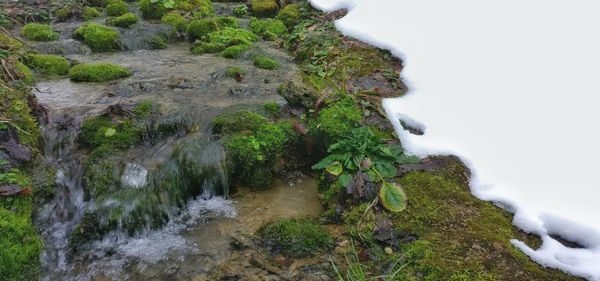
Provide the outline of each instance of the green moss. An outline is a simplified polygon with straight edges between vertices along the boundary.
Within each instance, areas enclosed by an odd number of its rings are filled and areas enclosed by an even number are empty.
[[[113,122],[105,117],[94,117],[88,119],[83,122],[79,139],[84,144],[93,147],[104,147],[128,148],[139,142],[139,129],[136,128],[131,120],[127,120],[119,123]]]
[[[212,18],[196,20],[190,22],[187,28],[188,40],[193,41],[202,38],[212,32],[220,30],[228,27],[231,28],[240,28],[239,22],[236,18],[230,17],[212,17]]]
[[[167,42],[160,36],[155,36],[148,42],[151,48],[156,50],[157,49],[166,49],[167,47]]]
[[[127,4],[123,1],[119,0],[110,0],[105,8],[106,15],[109,16],[117,17],[125,14],[129,12]]]
[[[103,82],[131,76],[132,72],[129,70],[120,66],[109,64],[80,64],[72,67],[69,73],[70,79],[76,82]]]
[[[248,14],[248,9],[247,5],[243,4],[245,5],[241,5],[237,6],[233,9],[233,13],[235,16],[240,18],[243,17]]]
[[[488,202],[480,201],[470,193],[466,169],[457,160],[451,160],[443,168],[436,172],[413,172],[403,177],[400,181],[410,199],[407,209],[403,212],[394,214],[392,220],[394,227],[413,233],[421,239],[403,246],[402,252],[406,253],[408,265],[405,269],[406,280],[413,280],[419,276],[419,280],[515,280],[515,275],[520,280],[578,280],[576,278],[557,271],[546,269],[536,264],[511,244],[510,240],[516,238],[523,241],[531,241],[529,237],[518,231],[511,223],[512,215]]]
[[[100,16],[101,15],[99,11],[95,8],[91,7],[85,7],[83,10],[83,14],[84,20],[89,20]]]
[[[297,4],[290,4],[288,5],[287,5],[282,9],[281,10],[276,17],[276,19],[281,20],[288,28],[292,28],[293,27],[297,24],[300,19],[300,12],[299,5]]]
[[[269,17],[274,16],[277,14],[278,8],[279,8],[276,0],[252,0],[250,1],[251,5],[253,14],[260,17]]]
[[[39,256],[42,249],[42,244],[36,233],[31,221],[30,214],[26,215],[21,215],[10,211],[0,207],[0,265],[0,276],[5,280],[33,280],[39,264]]]
[[[215,118],[212,123],[213,125],[213,133],[223,135],[227,135],[247,131],[255,131],[266,124],[268,121],[266,118],[256,113],[248,111],[242,111],[238,112],[234,112],[223,114]]]
[[[4,119],[12,122],[22,130],[17,130],[20,142],[31,147],[38,147],[40,136],[37,120],[34,116],[28,104],[31,94],[29,91],[8,89],[0,86],[0,94],[3,98],[3,101],[0,105],[0,116]]]
[[[223,51],[226,47],[226,45],[221,43],[203,42],[199,42],[194,44],[191,48],[191,52],[194,54],[213,53],[217,53]]]
[[[136,115],[138,117],[143,118],[148,116],[153,113],[155,109],[155,105],[150,101],[146,100],[139,103],[134,107],[133,111]]]
[[[210,17],[215,15],[214,9],[210,0],[183,0],[181,1],[177,1],[176,8],[187,11],[194,11],[193,16],[197,18],[203,18]]]
[[[35,82],[35,78],[31,70],[24,64],[20,62],[17,62],[15,66],[17,73],[19,73],[22,78],[21,80],[24,84],[29,85],[33,85]]]
[[[226,76],[237,80],[239,81],[240,80],[247,74],[246,70],[238,66],[234,66],[236,67],[230,67],[226,72]]]
[[[84,181],[86,189],[96,198],[103,195],[108,193],[115,185],[116,183],[114,175],[116,169],[114,164],[110,160],[104,159],[94,159],[91,161],[87,161],[82,179]]]
[[[73,36],[77,39],[82,40],[95,52],[113,51],[120,49],[120,45],[118,39],[119,33],[112,28],[102,25],[94,23],[87,23],[76,29]]]
[[[163,23],[168,24],[174,27],[177,31],[178,32],[186,32],[188,24],[188,22],[184,17],[177,13],[172,13],[167,14],[163,16],[161,20]]]
[[[257,56],[253,58],[253,63],[255,67],[263,69],[271,70],[275,69],[279,67],[279,63],[275,60],[265,56]]]
[[[131,13],[127,13],[120,16],[113,18],[109,18],[106,20],[106,24],[124,28],[128,28],[135,24],[139,21],[139,19],[135,14]]]
[[[28,56],[27,62],[30,67],[44,75],[57,76],[67,75],[70,68],[69,62],[64,57],[53,55],[49,55],[36,54]]]
[[[60,22],[62,22],[68,20],[72,15],[70,7],[63,7],[61,8],[55,9],[53,12],[54,17]]]
[[[318,94],[315,90],[308,86],[301,83],[296,82],[292,81],[284,82],[278,87],[278,92],[281,96],[285,98],[288,103],[293,106],[301,106],[307,109],[313,109],[318,98]]]
[[[281,112],[281,106],[276,102],[272,101],[272,102],[265,103],[263,106],[263,108],[270,116],[275,117],[279,116],[279,115]]]
[[[257,41],[257,38],[255,34],[247,30],[239,28],[226,27],[219,30],[209,33],[206,38],[207,41],[212,42],[226,44],[229,46],[242,44],[247,45],[251,44],[253,42]]]
[[[280,250],[286,255],[292,257],[300,257],[313,256],[319,252],[329,250],[332,246],[334,242],[328,230],[321,225],[311,220],[305,219],[295,219],[290,220],[283,220],[272,223],[266,226],[260,231],[263,238],[267,243]]]
[[[87,5],[95,7],[103,7],[105,6],[107,1],[105,0],[87,0],[85,1]]]
[[[53,41],[58,39],[58,33],[54,32],[52,28],[48,25],[35,23],[27,23],[21,30],[21,35],[29,40],[36,41]]]
[[[317,120],[317,131],[324,138],[325,143],[330,144],[345,136],[349,135],[353,128],[358,127],[363,115],[351,99],[348,98],[341,101],[335,102],[319,112]]]
[[[287,29],[283,22],[279,20],[275,19],[260,19],[252,18],[250,22],[250,28],[254,33],[259,35],[268,40],[272,40],[283,35],[287,34]]]
[[[139,8],[142,13],[143,18],[146,19],[160,19],[167,13],[169,9],[165,8],[165,7],[161,1],[144,0],[140,0],[139,3]]]
[[[252,48],[250,45],[234,45],[236,46],[231,46],[226,48],[222,53],[221,51],[221,55],[226,58],[237,58],[241,57],[241,55]]]

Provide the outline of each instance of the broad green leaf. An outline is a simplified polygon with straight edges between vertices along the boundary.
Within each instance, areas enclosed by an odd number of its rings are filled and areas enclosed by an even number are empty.
[[[343,174],[339,176],[338,182],[341,187],[346,187],[351,182],[353,177],[351,175],[347,174]]]
[[[326,169],[327,172],[335,176],[339,176],[343,171],[343,167],[341,163],[336,161],[336,162],[331,163]]]
[[[407,197],[401,187],[397,185],[392,183],[384,182],[379,192],[379,197],[383,206],[388,210],[392,212],[401,212],[406,208],[407,204]]]
[[[399,165],[408,164],[416,164],[420,162],[420,158],[416,156],[411,156],[404,154],[402,154],[397,158],[396,163],[401,164]]]
[[[319,162],[311,167],[314,170],[318,170],[323,169],[330,165],[334,160],[332,155],[329,156],[323,159]]]
[[[163,6],[168,9],[171,9],[175,7],[175,2],[172,0],[168,0],[164,2]]]
[[[116,130],[113,128],[107,128],[104,135],[106,136],[104,137],[112,137],[114,134],[115,136]]]
[[[375,167],[380,174],[383,178],[388,178],[396,176],[397,170],[392,163],[385,161],[378,161],[376,162],[375,163]]]

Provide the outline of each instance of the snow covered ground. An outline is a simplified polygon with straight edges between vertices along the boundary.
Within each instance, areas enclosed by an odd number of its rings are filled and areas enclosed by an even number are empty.
[[[563,1],[533,0],[482,1],[478,0],[433,1],[411,0],[310,0],[314,6],[327,12],[344,6],[351,9],[349,14],[336,22],[337,28],[344,34],[389,50],[405,62],[404,78],[412,91],[405,97],[385,101],[386,110],[406,148],[416,154],[457,154],[473,169],[472,191],[479,198],[501,202],[516,214],[514,223],[523,229],[541,235],[545,244],[535,251],[519,241],[511,241],[538,263],[593,280],[600,280],[600,166],[597,162],[600,158],[600,38],[599,2],[590,0]],[[425,129],[425,136],[415,136],[402,129],[397,117],[419,124]],[[585,249],[567,248],[551,238],[549,234],[556,234],[583,245]]]

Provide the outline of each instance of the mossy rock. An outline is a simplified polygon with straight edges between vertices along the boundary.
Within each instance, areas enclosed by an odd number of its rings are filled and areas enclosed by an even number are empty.
[[[254,131],[265,125],[268,121],[265,117],[254,112],[248,111],[241,111],[237,112],[234,112],[223,114],[217,117],[212,121],[213,127],[213,133],[220,135],[227,135],[247,131]]]
[[[278,68],[280,64],[275,60],[271,58],[264,56],[258,56],[254,57],[253,62],[254,66],[261,69],[272,70]]]
[[[126,120],[120,123],[114,122],[103,116],[88,118],[83,122],[79,139],[82,144],[100,149],[97,153],[107,154],[111,148],[128,148],[136,144],[140,139],[140,130],[137,128],[132,120]]]
[[[352,130],[353,129],[359,126],[362,119],[362,114],[361,110],[357,108],[353,100],[347,97],[346,99],[332,103],[326,108],[320,111],[317,118],[317,125],[319,137],[328,145],[333,143],[345,136],[349,135]]]
[[[284,7],[284,8],[280,10],[276,18],[277,19],[283,22],[288,28],[292,28],[299,22],[301,14],[300,13],[300,9],[298,4],[289,4]]]
[[[44,75],[53,76],[58,76],[67,75],[69,71],[70,67],[70,63],[64,57],[53,55],[33,54],[35,55],[29,55],[27,59],[27,64],[32,68],[38,72]]]
[[[139,3],[139,8],[141,12],[144,19],[160,19],[170,10],[166,8],[165,7],[162,2],[158,1],[154,2],[151,0],[140,0]]]
[[[99,17],[101,14],[96,8],[90,7],[84,7],[83,12],[83,16],[84,20],[91,20],[91,19]]]
[[[214,17],[206,19],[194,20],[190,22],[187,28],[187,34],[190,41],[201,39],[210,33],[226,28],[239,28],[240,26],[239,22],[236,18],[232,17]]]
[[[170,25],[175,28],[178,32],[186,32],[188,24],[188,22],[185,17],[184,17],[178,13],[174,12],[172,12],[163,16],[161,20],[164,23]]]
[[[276,0],[250,0],[250,4],[252,9],[253,14],[260,17],[271,17],[276,15],[278,11],[279,7]]]
[[[75,30],[74,34],[74,38],[84,41],[86,45],[88,45],[92,51],[97,52],[114,51],[120,49],[120,44],[118,39],[119,33],[115,29],[102,25],[95,23],[86,23]]]
[[[297,258],[312,256],[321,252],[326,251],[332,248],[334,241],[327,229],[313,220],[305,219],[291,219],[278,221],[264,226],[260,231],[261,236],[268,246],[272,247],[275,251],[280,251],[287,256]]]
[[[313,89],[305,84],[292,81],[288,81],[281,84],[278,89],[278,93],[292,106],[299,106],[308,109],[313,109],[318,98],[317,92]]]
[[[286,34],[287,34],[287,28],[283,22],[279,20],[275,19],[262,19],[252,18],[249,25],[250,29],[256,34],[261,36],[267,40],[273,40]]]
[[[69,76],[72,81],[79,82],[102,82],[114,80],[130,76],[132,75],[132,72],[128,69],[117,65],[101,63],[102,64],[81,64],[73,66],[69,72]]]
[[[153,49],[155,50],[160,49],[166,49],[167,47],[168,46],[166,41],[160,36],[156,36],[151,39],[148,42],[152,50]]]
[[[54,32],[52,28],[48,25],[35,23],[29,23],[22,27],[21,31],[21,35],[27,39],[33,41],[53,41],[58,39],[58,33]]]
[[[21,215],[0,207],[0,265],[0,274],[3,280],[33,280],[39,264],[39,256],[42,249],[42,243],[37,235],[30,218],[31,214]]]
[[[221,43],[203,42],[199,42],[194,44],[191,48],[191,52],[194,54],[215,53],[221,52],[222,51],[227,47],[226,45]]]
[[[251,45],[247,45],[243,44],[245,45],[237,45],[228,47],[220,53],[223,57],[232,59],[239,58],[247,51],[251,49],[252,47]]]
[[[123,1],[119,0],[109,0],[107,6],[106,4],[105,11],[107,16],[117,17],[125,14],[129,12],[127,4]]]
[[[137,23],[139,19],[136,14],[131,13],[127,13],[120,16],[113,18],[108,18],[105,22],[109,25],[125,28],[129,28],[133,25]]]
[[[239,81],[243,79],[244,75],[245,77],[247,73],[247,71],[242,68],[238,66],[234,66],[236,67],[230,67],[226,72],[226,76],[230,78],[235,79]]]

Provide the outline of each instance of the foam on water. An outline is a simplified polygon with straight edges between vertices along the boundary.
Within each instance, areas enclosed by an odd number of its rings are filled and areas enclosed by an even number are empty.
[[[473,171],[471,187],[474,194],[481,199],[495,201],[515,213],[514,224],[527,231],[540,235],[544,243],[540,249],[534,250],[519,241],[511,241],[538,263],[593,280],[600,280],[600,185],[596,176],[596,159],[600,158],[600,134],[597,122],[600,118],[600,84],[596,76],[600,65],[600,41],[597,36],[600,19],[597,14],[600,3],[593,1],[506,0],[502,1],[459,0],[451,1],[382,0],[310,0],[315,7],[328,11],[344,7],[350,10],[349,14],[336,22],[336,27],[343,33],[388,50],[405,61],[403,76],[411,90],[405,97],[385,100],[383,105],[406,149],[415,155],[442,154],[457,154]],[[424,136],[413,135],[402,128],[399,119],[424,129]],[[553,239],[552,234],[579,243],[586,248],[570,248]]]

